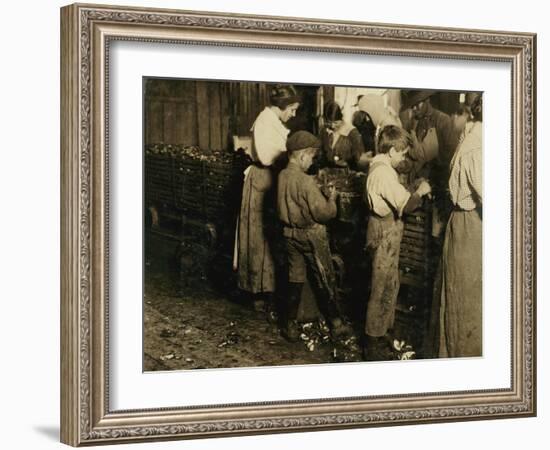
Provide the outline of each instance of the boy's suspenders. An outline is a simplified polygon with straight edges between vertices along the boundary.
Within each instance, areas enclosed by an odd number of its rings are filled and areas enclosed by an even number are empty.
[[[388,217],[384,218],[377,216],[372,210],[368,220],[366,239],[366,247],[372,249],[377,248],[380,244],[383,237],[384,229],[384,222],[394,222],[394,215],[389,215]],[[370,166],[368,173],[367,178],[379,167],[386,164],[382,162],[377,162]],[[365,184],[365,200],[367,200],[367,190]]]
[[[379,167],[384,165],[386,164],[380,161],[378,161],[373,164],[369,166],[369,169],[367,175],[367,180],[370,175]],[[365,180],[365,182],[363,198],[364,201],[370,209],[368,198],[367,185]]]

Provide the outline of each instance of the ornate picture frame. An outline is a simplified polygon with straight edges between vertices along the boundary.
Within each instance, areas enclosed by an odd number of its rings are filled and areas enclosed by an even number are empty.
[[[533,416],[536,412],[536,106],[536,38],[535,34],[331,21],[75,4],[61,9],[61,386],[61,441],[74,446],[157,440],[321,430],[344,428]],[[510,386],[506,388],[377,396],[259,402],[114,411],[110,405],[109,370],[109,182],[109,69],[110,45],[116,41],[128,41],[338,53],[461,60],[507,62],[511,67],[511,217],[511,325]]]

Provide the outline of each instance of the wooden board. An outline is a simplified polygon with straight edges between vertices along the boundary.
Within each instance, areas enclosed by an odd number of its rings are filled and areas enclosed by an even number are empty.
[[[216,82],[210,82],[208,85],[209,109],[209,115],[210,119],[209,123],[210,133],[210,150],[219,150],[222,148],[221,129],[221,113],[220,90],[220,83]]]
[[[230,106],[230,94],[229,83],[220,83],[220,104],[221,126],[221,149],[225,150],[229,148],[230,138],[231,133],[230,130],[230,113],[231,115]]]
[[[198,139],[199,148],[207,150],[210,149],[210,113],[207,82],[203,81],[197,81],[196,84],[197,117]]]
[[[163,140],[165,143],[169,143],[173,144],[177,143],[176,135],[177,127],[177,103],[172,101],[170,102],[164,102],[163,111]]]
[[[145,126],[150,130],[148,134],[150,140],[146,143],[157,143],[164,142],[164,127],[163,123],[164,106],[162,102],[156,101],[150,101],[149,112],[147,116],[149,124]]]

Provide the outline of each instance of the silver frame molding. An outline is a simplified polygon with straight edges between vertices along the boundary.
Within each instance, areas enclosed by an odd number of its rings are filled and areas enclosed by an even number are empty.
[[[61,403],[61,441],[74,446],[142,441],[349,428],[359,427],[534,416],[536,412],[536,182],[535,146],[536,115],[536,34],[423,27],[260,16],[75,4],[61,9]],[[130,411],[110,411],[108,394],[108,259],[109,245],[107,237],[109,203],[108,194],[108,70],[109,44],[114,40],[128,40],[330,52],[499,61],[510,62],[512,69],[512,186],[512,268],[512,327],[511,384],[510,389],[313,400]]]

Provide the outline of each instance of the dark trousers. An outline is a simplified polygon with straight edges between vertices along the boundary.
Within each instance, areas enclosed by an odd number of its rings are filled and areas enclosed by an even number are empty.
[[[312,278],[312,286],[316,294],[319,308],[328,320],[332,320],[340,316],[336,293],[336,282],[326,229],[323,225],[317,225],[308,229],[300,229],[285,227],[284,233],[288,259],[288,280],[291,285],[304,284],[309,273]],[[294,308],[289,305],[290,309]]]

